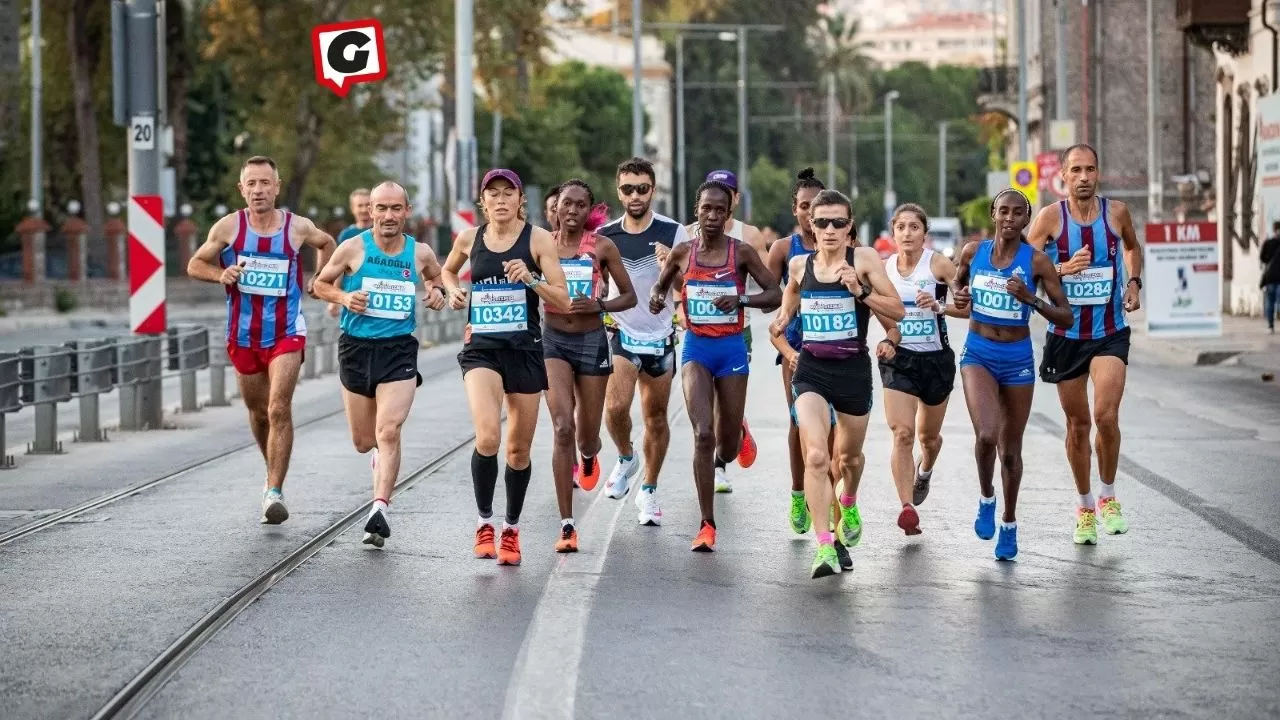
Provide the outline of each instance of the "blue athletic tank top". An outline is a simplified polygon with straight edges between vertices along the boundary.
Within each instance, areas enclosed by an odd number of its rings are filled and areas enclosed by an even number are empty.
[[[787,261],[784,265],[782,272],[781,283],[784,289],[789,281],[789,271],[790,261],[796,256],[809,254],[811,252],[804,247],[801,236],[797,234],[792,234],[788,250]],[[802,319],[798,313],[784,331],[784,337],[792,349],[800,349],[802,341]]]
[[[1091,340],[1110,336],[1127,327],[1123,305],[1123,294],[1128,281],[1125,266],[1120,255],[1121,237],[1109,224],[1109,199],[1099,197],[1099,217],[1086,226],[1072,219],[1066,200],[1059,202],[1063,223],[1055,242],[1046,243],[1045,252],[1054,263],[1065,262],[1084,246],[1091,250],[1090,267],[1078,274],[1062,277],[1062,286],[1075,318],[1072,327],[1060,327],[1050,323],[1050,331],[1057,335],[1073,340]]]
[[[1037,291],[1032,266],[1034,248],[1025,242],[1021,243],[1012,263],[1006,268],[994,268],[991,256],[996,240],[986,240],[981,243],[970,265],[971,319],[988,324],[1007,326],[1028,325],[1032,312],[1032,308],[1013,297],[1006,289],[1007,279],[1018,274],[1033,294]]]
[[[412,236],[404,235],[404,249],[395,256],[386,255],[378,246],[371,230],[366,230],[358,236],[364,246],[364,259],[356,273],[343,277],[342,288],[345,292],[365,291],[368,295],[367,309],[362,313],[353,313],[344,307],[341,312],[340,329],[344,334],[358,338],[374,339],[412,335],[416,327],[416,285],[415,260],[416,242]]]

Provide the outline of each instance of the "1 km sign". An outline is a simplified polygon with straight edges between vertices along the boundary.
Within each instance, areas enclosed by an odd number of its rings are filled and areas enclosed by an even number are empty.
[[[1144,228],[1144,305],[1148,334],[1152,337],[1174,338],[1185,337],[1216,337],[1221,335],[1221,287],[1217,223],[1189,222],[1185,223],[1149,223]]]
[[[1146,243],[1181,243],[1186,242],[1193,243],[1210,242],[1214,243],[1218,242],[1217,231],[1217,224],[1209,222],[1192,222],[1188,223],[1150,223],[1145,226],[1144,239]]]

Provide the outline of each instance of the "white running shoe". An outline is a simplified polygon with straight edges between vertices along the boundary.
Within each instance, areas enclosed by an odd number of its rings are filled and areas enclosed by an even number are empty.
[[[725,469],[720,468],[716,468],[714,472],[714,491],[717,493],[733,493],[733,488],[727,476]]]
[[[652,492],[642,489],[636,493],[635,503],[638,509],[638,521],[641,525],[652,526],[660,526],[662,522],[662,511],[655,488]]]
[[[628,461],[619,459],[612,472],[606,486],[606,493],[608,497],[615,499],[621,499],[628,493],[632,480],[640,468],[639,458],[634,457]]]
[[[280,524],[289,518],[289,513],[283,499],[282,493],[277,490],[266,490],[264,494],[262,507],[263,513],[261,520],[261,524]]]

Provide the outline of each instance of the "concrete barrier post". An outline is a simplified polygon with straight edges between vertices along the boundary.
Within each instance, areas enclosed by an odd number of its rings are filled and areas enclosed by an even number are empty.
[[[66,240],[66,245],[68,257],[68,280],[72,282],[82,282],[87,278],[88,238],[89,225],[84,219],[74,215],[69,215],[61,226],[61,231]]]
[[[127,280],[128,275],[126,262],[128,257],[126,251],[127,229],[125,223],[119,216],[120,209],[118,203],[109,203],[108,208],[111,215],[104,224],[104,238],[106,249],[106,271],[108,279],[115,281]]]

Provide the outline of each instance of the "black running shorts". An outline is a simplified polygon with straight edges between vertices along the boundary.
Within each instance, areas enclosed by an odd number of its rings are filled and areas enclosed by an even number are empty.
[[[502,378],[504,394],[536,394],[548,389],[542,350],[540,347],[526,349],[500,348],[471,349],[466,347],[456,355],[464,377],[471,369],[486,368],[498,373]]]
[[[416,379],[416,386],[421,386],[423,379],[417,368],[419,342],[414,336],[408,335],[386,338],[361,338],[341,334],[338,344],[340,383],[350,392],[366,397],[375,398],[378,385],[405,380]]]
[[[659,354],[653,354],[646,352],[634,351],[624,346],[620,330],[609,331],[610,347],[612,354],[636,366],[640,371],[653,378],[659,378],[673,372],[675,365],[675,354],[674,333],[664,340]]]
[[[557,331],[549,326],[544,326],[542,338],[544,358],[548,360],[555,359],[567,362],[577,375],[596,376],[606,376],[611,374],[613,369],[609,338],[602,326],[583,333],[569,333]]]
[[[892,360],[879,360],[879,367],[883,388],[898,391],[916,397],[927,406],[935,406],[945,402],[953,390],[956,372],[956,357],[951,348],[927,352],[914,351],[898,348]]]
[[[1130,328],[1126,327],[1112,335],[1092,340],[1074,340],[1065,338],[1050,332],[1047,335],[1040,368],[1040,377],[1044,382],[1054,384],[1071,380],[1088,374],[1093,358],[1106,356],[1118,358],[1127,365],[1130,346]]]
[[[806,392],[813,392],[824,398],[837,413],[854,416],[867,415],[872,408],[872,381],[870,356],[863,352],[849,358],[836,360],[826,360],[817,358],[802,349],[792,381],[793,398],[798,398]]]

